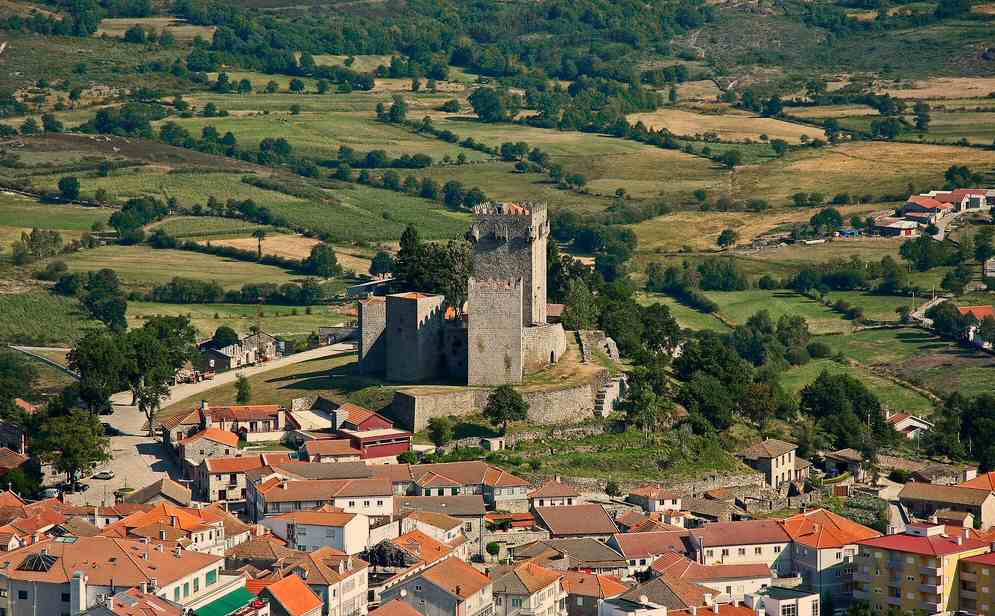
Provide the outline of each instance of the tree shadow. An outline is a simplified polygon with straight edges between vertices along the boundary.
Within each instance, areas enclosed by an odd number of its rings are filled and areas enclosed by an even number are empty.
[[[141,443],[136,446],[137,452],[144,456],[153,456],[157,460],[150,465],[151,470],[160,473],[167,473],[172,477],[177,474],[178,470],[176,465],[168,455],[163,444],[159,443]]]

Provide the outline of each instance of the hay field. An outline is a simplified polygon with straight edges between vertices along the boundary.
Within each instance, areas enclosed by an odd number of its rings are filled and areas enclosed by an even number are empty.
[[[770,118],[765,118],[739,112],[730,111],[723,114],[701,114],[673,108],[662,108],[654,112],[631,114],[626,117],[632,123],[640,121],[648,127],[654,129],[666,128],[676,135],[689,136],[711,132],[717,133],[721,139],[729,141],[756,140],[765,133],[770,139],[782,139],[794,143],[799,142],[802,135],[813,137],[820,135],[822,131],[818,128],[803,126]]]
[[[749,212],[685,211],[676,212],[641,222],[631,226],[639,241],[639,252],[650,253],[657,251],[673,251],[688,246],[695,250],[713,250],[717,249],[716,240],[723,229],[732,228],[738,232],[742,241],[747,241],[780,225],[806,223],[817,210],[812,208],[784,209],[758,213]],[[846,218],[855,214],[865,214],[881,206],[870,204],[840,207],[839,211]]]
[[[381,65],[386,66],[390,66],[392,55],[355,55],[353,64],[350,69],[358,72],[372,72]],[[319,54],[314,56],[315,63],[320,66],[345,66],[347,60],[350,56],[345,55],[323,54]]]
[[[214,26],[200,26],[188,23],[184,20],[171,17],[147,17],[145,18],[106,18],[102,19],[94,36],[123,37],[127,30],[136,25],[140,26],[147,30],[153,30],[158,33],[169,31],[178,41],[191,42],[198,37],[210,42],[216,29]]]
[[[820,192],[829,196],[839,193],[882,195],[906,192],[909,182],[918,187],[944,184],[943,174],[952,165],[964,165],[974,168],[988,168],[995,165],[995,152],[981,149],[888,142],[854,142],[833,147],[793,152],[784,158],[762,165],[751,165],[738,168],[733,177],[735,195],[764,197],[774,204],[786,203],[795,192]]]
[[[915,81],[910,86],[902,85],[886,85],[882,84],[881,93],[886,93],[899,98],[933,99],[956,98],[977,98],[986,97],[991,92],[995,91],[995,77],[936,77],[931,79]]]
[[[319,240],[298,235],[282,234],[274,234],[265,236],[262,242],[262,251],[264,255],[274,255],[289,258],[302,260],[308,257],[313,246],[321,244]],[[257,250],[258,246],[257,239],[249,237],[209,240],[212,245],[229,246],[245,250]]]
[[[709,101],[716,100],[721,93],[721,91],[712,80],[701,80],[699,81],[688,81],[677,85],[677,89],[679,100],[686,101],[700,101],[705,100]]]
[[[842,118],[854,116],[874,116],[879,115],[876,109],[863,105],[826,105],[822,106],[802,107],[794,107],[788,108],[787,114],[798,117],[820,119],[835,118]]]
[[[934,111],[929,114],[931,119],[927,136],[931,140],[938,139],[951,142],[956,142],[963,138],[972,143],[991,144],[995,138],[995,112],[942,112]]]
[[[252,326],[258,321],[263,330],[274,335],[298,335],[311,333],[321,326],[345,325],[351,319],[342,315],[335,306],[316,305],[310,307],[310,315],[304,307],[276,306],[261,306],[237,304],[170,304],[151,302],[128,302],[127,317],[130,327],[140,327],[147,318],[154,316],[188,316],[200,335],[210,337],[219,326],[226,325],[243,334],[247,334]]]

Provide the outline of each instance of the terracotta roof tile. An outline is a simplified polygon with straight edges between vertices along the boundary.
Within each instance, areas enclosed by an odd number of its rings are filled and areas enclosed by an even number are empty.
[[[535,514],[544,526],[555,536],[609,535],[619,532],[617,527],[603,506],[595,504],[552,507],[541,507],[535,508]]]
[[[212,426],[204,430],[187,437],[179,441],[179,444],[184,445],[194,442],[201,439],[206,439],[233,447],[237,447],[239,443],[239,437],[233,433]]]
[[[704,547],[725,546],[730,545],[787,543],[792,539],[779,520],[747,520],[732,522],[722,522],[710,524],[689,531],[698,538]]]
[[[749,459],[767,459],[777,457],[797,449],[797,445],[776,439],[766,439],[738,452],[736,455]]]
[[[295,575],[290,575],[278,581],[268,585],[260,593],[264,595],[272,597],[282,606],[289,616],[302,616],[311,612],[316,609],[320,609],[323,604],[321,600],[308,586],[301,578]]]
[[[988,542],[974,538],[963,539],[959,545],[954,537],[942,535],[926,536],[918,536],[906,534],[896,534],[869,539],[859,542],[859,545],[873,548],[931,556],[937,556],[957,553],[989,546]]]
[[[687,547],[684,539],[690,535],[689,531],[683,529],[675,532],[649,532],[622,534],[613,534],[613,540],[618,547],[620,552],[628,559],[639,559],[651,556],[656,556],[670,552],[681,553],[687,553]]]
[[[825,509],[820,508],[794,515],[784,520],[784,527],[796,542],[818,549],[827,548],[840,548],[847,545],[852,545],[862,540],[880,536],[881,533]]]
[[[263,454],[234,457],[212,458],[205,459],[203,463],[209,473],[238,473],[260,468],[271,465],[275,465],[293,461],[290,453],[269,453]]]
[[[375,610],[369,612],[367,616],[421,616],[420,612],[406,602],[400,599],[395,599],[384,604]]]
[[[618,596],[626,592],[630,587],[615,577],[577,571],[563,571],[562,585],[567,595],[575,595],[605,599]]]
[[[572,487],[559,481],[550,480],[528,493],[528,498],[556,498],[579,497],[578,491]]]
[[[457,558],[447,558],[420,573],[420,577],[431,582],[438,587],[461,599],[466,599],[476,594],[491,584],[491,580],[472,566]]]
[[[989,490],[960,486],[954,486],[914,482],[905,484],[899,494],[899,499],[953,503],[965,505],[981,505],[993,495]]]

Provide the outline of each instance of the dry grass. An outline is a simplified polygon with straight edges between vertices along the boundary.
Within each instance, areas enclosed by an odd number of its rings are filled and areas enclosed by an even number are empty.
[[[647,220],[632,227],[638,237],[640,250],[646,252],[679,250],[686,245],[697,251],[717,249],[716,240],[723,229],[731,228],[737,231],[742,241],[747,241],[781,225],[807,222],[816,211],[808,208],[770,211],[762,213],[740,212],[718,212],[682,211]],[[871,211],[875,205],[858,205],[838,208],[845,217]]]
[[[732,111],[719,115],[703,114],[669,108],[664,108],[653,112],[628,115],[629,122],[641,121],[650,128],[656,129],[665,128],[678,135],[693,135],[711,132],[717,133],[723,140],[734,140],[757,139],[764,134],[773,139],[783,139],[790,142],[799,142],[802,135],[813,137],[819,135],[821,131],[816,128],[803,126],[770,118],[763,118],[744,113]]]
[[[973,12],[989,15],[995,15],[995,3],[984,3],[982,4],[975,5],[972,9]]]
[[[798,151],[780,160],[762,165],[745,166],[737,169],[734,178],[736,196],[753,196],[766,198],[773,204],[786,203],[795,192],[819,192],[831,197],[839,192],[854,195],[874,195],[904,193],[909,183],[924,187],[942,184],[944,172],[953,164],[977,168],[989,168],[995,164],[995,152],[975,148],[880,142],[854,142],[830,148]]]
[[[904,84],[893,86],[884,85],[881,93],[887,93],[900,98],[933,98],[937,99],[950,98],[962,98],[985,97],[991,92],[995,91],[995,77],[939,77],[926,80],[912,82],[911,87]]]
[[[322,243],[317,239],[305,237],[301,235],[281,234],[271,234],[264,238],[262,242],[262,250],[264,254],[302,260],[308,257],[313,247]],[[369,270],[371,259],[368,251],[350,246],[335,246],[334,248],[339,264],[346,269],[359,273],[365,273]],[[249,237],[210,240],[210,244],[229,246],[245,250],[256,250],[258,246],[257,239]]]
[[[825,106],[804,107],[796,108],[789,108],[788,113],[793,116],[804,118],[839,118],[857,116],[878,115],[878,111],[868,106],[860,105],[827,105]]]
[[[216,28],[212,26],[199,26],[188,23],[184,20],[170,17],[150,17],[146,18],[104,18],[94,36],[122,37],[128,29],[135,25],[158,32],[168,30],[178,41],[192,41],[198,36],[207,41],[211,40]]]
[[[712,80],[702,80],[698,81],[688,81],[677,86],[679,100],[715,100],[721,93],[721,91]]]

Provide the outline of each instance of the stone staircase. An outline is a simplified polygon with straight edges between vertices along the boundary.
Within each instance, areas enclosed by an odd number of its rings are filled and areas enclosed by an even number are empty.
[[[624,376],[618,376],[610,379],[606,384],[599,388],[596,397],[594,411],[595,415],[603,418],[608,416],[613,412],[614,408],[615,402],[622,398],[625,387],[625,380]]]

